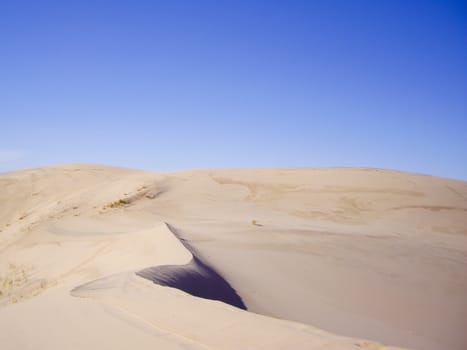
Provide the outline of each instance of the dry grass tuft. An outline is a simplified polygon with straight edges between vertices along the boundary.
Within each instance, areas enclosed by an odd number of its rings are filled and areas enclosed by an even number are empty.
[[[111,202],[107,204],[106,204],[104,208],[116,208],[124,206],[129,204],[130,203],[129,200],[125,199],[118,199],[118,200]]]

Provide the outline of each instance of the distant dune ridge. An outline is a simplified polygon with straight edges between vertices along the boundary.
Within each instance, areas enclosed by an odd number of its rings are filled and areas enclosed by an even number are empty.
[[[418,349],[467,349],[467,182],[424,175],[379,169],[352,168],[203,169],[172,172],[152,172],[88,164],[66,164],[0,174],[0,345],[2,349],[129,349],[394,349],[398,347]]]

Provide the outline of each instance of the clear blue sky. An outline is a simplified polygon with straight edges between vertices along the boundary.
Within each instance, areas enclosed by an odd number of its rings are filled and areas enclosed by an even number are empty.
[[[170,0],[164,1],[10,1],[0,1],[0,171],[65,162],[91,162],[149,169],[173,169],[213,167],[302,166],[364,166],[390,168],[467,179],[467,1],[354,0],[292,1],[187,1]]]

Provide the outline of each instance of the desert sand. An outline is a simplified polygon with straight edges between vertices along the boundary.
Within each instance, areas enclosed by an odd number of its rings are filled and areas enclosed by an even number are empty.
[[[0,173],[0,348],[5,349],[392,349],[398,348],[467,350],[467,182],[424,175],[379,169],[347,168],[206,169],[172,172],[153,172],[86,164],[68,164]],[[214,272],[221,276],[241,300],[247,311],[220,301],[193,296],[175,287],[189,275],[198,280],[212,277]]]

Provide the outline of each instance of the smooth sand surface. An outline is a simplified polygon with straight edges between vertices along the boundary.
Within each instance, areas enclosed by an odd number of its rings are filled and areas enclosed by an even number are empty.
[[[381,169],[340,168],[212,169],[171,172],[150,172],[94,165],[68,164],[0,174],[0,345],[2,349],[126,349],[390,349],[380,344],[417,349],[467,349],[467,182]],[[195,297],[175,288],[158,285],[136,274],[149,268],[169,273],[178,266],[192,267],[193,254],[178,238],[186,240],[202,260],[224,278],[242,299],[248,311],[217,301]]]

